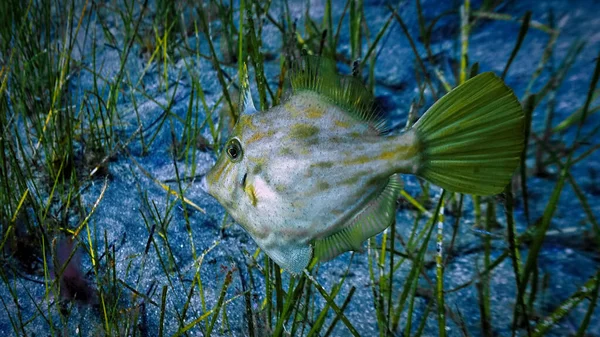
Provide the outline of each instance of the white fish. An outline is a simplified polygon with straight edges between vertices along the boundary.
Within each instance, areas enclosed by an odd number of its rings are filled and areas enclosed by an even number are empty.
[[[264,252],[283,268],[294,274],[301,273],[313,257],[326,261],[348,250],[360,250],[363,242],[392,224],[395,216],[397,199],[402,186],[399,174],[415,174],[451,191],[481,195],[498,194],[508,183],[519,162],[524,143],[524,116],[520,103],[511,90],[493,73],[483,73],[467,81],[436,102],[410,129],[399,135],[382,135],[383,123],[378,117],[372,96],[356,78],[338,76],[333,62],[313,57],[307,57],[291,66],[290,76],[293,92],[287,101],[264,112],[256,112],[246,88],[243,94],[246,109],[237,122],[223,152],[206,178],[209,193],[217,199],[237,222],[244,227]]]

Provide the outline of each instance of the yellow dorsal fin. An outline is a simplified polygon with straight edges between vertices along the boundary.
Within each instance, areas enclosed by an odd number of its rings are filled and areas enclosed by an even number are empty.
[[[365,87],[359,79],[355,77],[339,75],[336,70],[336,64],[332,60],[315,56],[307,55],[291,63],[289,77],[294,94],[295,93],[307,90],[320,94],[337,105],[354,118],[369,125],[380,133],[386,132],[385,121],[380,115],[380,111],[377,106],[372,95]]]

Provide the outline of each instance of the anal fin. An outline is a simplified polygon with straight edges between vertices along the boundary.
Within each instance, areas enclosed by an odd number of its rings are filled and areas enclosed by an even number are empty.
[[[314,255],[321,261],[326,261],[331,259],[344,252],[352,250],[357,251],[361,250],[363,242],[369,238],[381,232],[393,223],[396,212],[396,202],[402,187],[402,181],[399,175],[395,174],[389,178],[387,184],[382,190],[379,195],[365,205],[363,209],[341,230],[331,235],[314,241]]]
[[[258,244],[269,257],[282,268],[294,275],[300,275],[309,264],[312,259],[312,247],[307,244],[288,242],[284,244],[268,245],[261,245],[262,241],[257,241]]]

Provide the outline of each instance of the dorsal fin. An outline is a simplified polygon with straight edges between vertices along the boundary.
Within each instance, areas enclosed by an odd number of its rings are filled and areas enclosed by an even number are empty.
[[[396,201],[402,188],[402,180],[398,174],[394,174],[388,180],[387,184],[376,198],[371,201],[363,208],[359,214],[355,217],[341,230],[329,236],[314,241],[314,255],[321,261],[326,261],[331,259],[344,252],[352,250],[357,251],[361,250],[363,242],[369,238],[379,233],[392,224],[396,214]]]
[[[315,56],[306,55],[301,58],[291,63],[289,76],[292,88],[294,93],[306,90],[318,93],[329,99],[335,104],[339,106],[351,116],[360,121],[365,122],[380,133],[386,132],[385,121],[381,118],[379,109],[373,97],[360,80],[356,77],[344,76],[339,75],[336,70],[336,64],[332,60]]]
[[[239,107],[241,115],[247,115],[255,113],[257,111],[254,105],[250,89],[247,66],[245,61],[242,68],[242,73],[240,74],[241,82],[240,92],[239,99]]]

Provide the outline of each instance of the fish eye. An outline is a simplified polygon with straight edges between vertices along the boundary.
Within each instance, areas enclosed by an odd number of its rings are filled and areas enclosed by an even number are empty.
[[[238,139],[237,138],[233,138],[227,143],[226,147],[226,151],[227,155],[232,162],[237,162],[241,160],[243,155],[243,151],[240,143]]]

